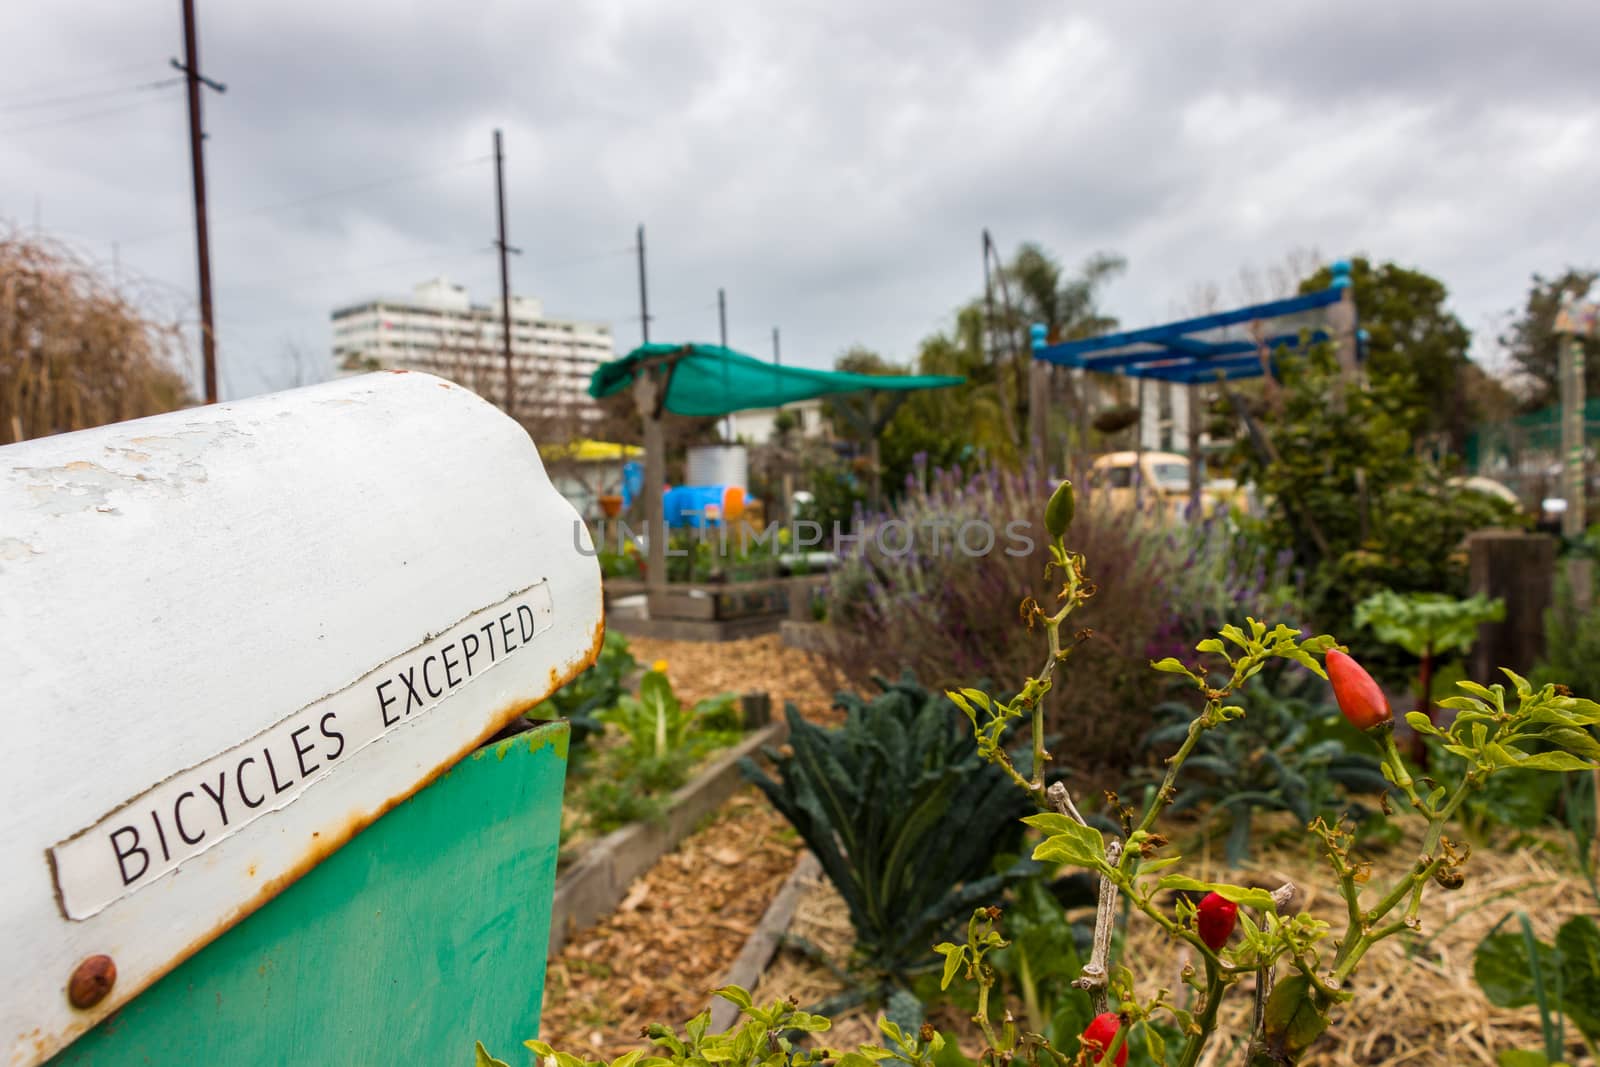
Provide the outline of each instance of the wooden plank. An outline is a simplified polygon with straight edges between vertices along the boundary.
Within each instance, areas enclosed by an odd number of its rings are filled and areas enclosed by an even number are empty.
[[[136,1063],[175,1064],[470,1063],[475,1039],[494,1049],[514,1049],[538,1033],[567,751],[568,725],[560,721],[479,750],[392,812],[243,923],[221,937],[52,1061],[53,1067],[97,1067]]]
[[[752,991],[776,952],[792,921],[800,900],[810,885],[822,872],[820,864],[813,853],[808,850],[801,852],[794,868],[769,906],[734,962],[724,974],[719,985],[737,985]],[[715,996],[710,1003],[711,1016],[708,1030],[713,1033],[725,1031],[738,1019],[738,1007],[731,1002]]]
[[[0,455],[0,790],[6,877],[0,880],[0,1047],[11,1065],[41,1062],[273,897],[591,661],[602,634],[599,572],[580,519],[552,487],[526,431],[469,391],[423,374],[385,373],[1,447]],[[104,997],[74,1009],[64,992],[81,961],[103,955],[113,960],[117,977]]]

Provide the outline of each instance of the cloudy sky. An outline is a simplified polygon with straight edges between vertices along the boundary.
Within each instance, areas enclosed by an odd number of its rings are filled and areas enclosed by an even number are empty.
[[[647,225],[654,339],[716,339],[715,290],[728,289],[731,344],[765,356],[774,324],[782,328],[784,360],[822,366],[854,342],[903,360],[981,286],[980,230],[988,226],[1004,248],[1036,239],[1070,265],[1108,249],[1130,261],[1104,302],[1130,326],[1160,321],[1191,307],[1197,287],[1212,283],[1237,302],[1241,267],[1267,270],[1298,248],[1392,259],[1442,277],[1486,359],[1503,313],[1522,299],[1531,272],[1600,263],[1600,80],[1594,76],[1600,8],[1593,0],[1159,3],[767,3],[598,0],[438,4],[342,0],[200,3],[202,69],[228,87],[205,101],[220,360],[225,396],[238,397],[327,376],[330,309],[445,273],[485,299],[495,294],[492,129],[505,130],[514,290],[542,297],[551,313],[610,321],[623,350],[639,339],[633,227]],[[0,5],[0,222],[42,229],[151,284],[193,318],[194,273],[185,105],[166,62],[182,48],[179,1],[69,0]]]

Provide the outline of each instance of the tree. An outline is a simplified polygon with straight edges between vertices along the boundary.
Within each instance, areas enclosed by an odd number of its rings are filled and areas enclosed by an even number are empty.
[[[1013,287],[1025,330],[1035,323],[1045,324],[1050,343],[1095,336],[1116,329],[1119,319],[1102,313],[1097,304],[1098,293],[1106,283],[1126,269],[1126,258],[1114,253],[1098,252],[1087,259],[1076,276],[1066,276],[1057,260],[1036,243],[1028,242],[1021,246],[1006,269],[1007,279]]]
[[[1525,377],[1524,405],[1527,411],[1538,410],[1556,403],[1559,398],[1559,342],[1553,328],[1559,306],[1564,296],[1584,297],[1600,272],[1569,267],[1560,275],[1550,278],[1534,275],[1524,308],[1499,340],[1514,367]],[[1594,395],[1600,388],[1600,338],[1582,339],[1585,356],[1586,395]]]
[[[1030,327],[1042,322],[1053,340],[1088,337],[1116,327],[1118,321],[1100,311],[1097,298],[1104,284],[1126,265],[1115,253],[1096,253],[1074,274],[1068,274],[1040,244],[1023,243],[1009,262],[999,269],[992,309],[981,295],[957,309],[952,327],[923,339],[912,372],[924,375],[956,375],[967,379],[962,386],[911,393],[901,404],[879,439],[884,491],[896,495],[919,462],[941,467],[971,461],[981,454],[1008,466],[1020,462],[1024,451],[1021,428],[1027,426],[1027,371],[1031,362]],[[875,352],[857,346],[840,355],[834,363],[837,370],[873,374],[909,372]],[[853,440],[858,434],[839,407],[861,401],[847,397],[827,405],[836,430],[842,436]]]
[[[1104,285],[1126,268],[1126,259],[1112,252],[1098,252],[1088,258],[1076,275],[1067,275],[1058,261],[1037,243],[1024,242],[1003,270],[1001,292],[1015,303],[996,309],[996,332],[1005,331],[1004,354],[1015,354],[1015,360],[1008,368],[1010,388],[1001,392],[1002,399],[1013,402],[1017,416],[1015,426],[1026,426],[1028,397],[1027,376],[1031,361],[1030,344],[1031,326],[1044,324],[1049,343],[1092,337],[1116,329],[1119,319],[1102,313],[1097,298]],[[1070,406],[1080,409],[1086,398],[1076,395],[1070,377],[1067,381]]]
[[[179,369],[182,347],[178,324],[153,312],[151,302],[122,286],[110,284],[92,264],[57,242],[13,232],[0,232],[0,444],[96,426],[177,409],[195,403],[187,382]]]
[[[1265,405],[1260,425],[1270,449],[1245,439],[1236,444],[1237,473],[1257,486],[1270,507],[1250,532],[1270,548],[1291,550],[1308,577],[1307,597],[1317,628],[1331,632],[1344,627],[1356,602],[1385,588],[1401,592],[1440,592],[1458,596],[1466,593],[1466,554],[1460,548],[1466,535],[1480,528],[1516,522],[1512,508],[1497,498],[1451,483],[1442,470],[1416,454],[1411,429],[1422,417],[1415,382],[1406,375],[1371,369],[1365,388],[1343,388],[1343,410],[1330,418],[1329,399],[1340,389],[1341,373],[1329,345],[1321,344],[1284,361],[1282,386],[1275,404]]]
[[[1414,435],[1446,434],[1453,449],[1460,451],[1479,414],[1469,408],[1466,376],[1471,333],[1446,306],[1448,290],[1442,282],[1424,273],[1388,262],[1375,266],[1366,257],[1354,258],[1351,275],[1360,327],[1368,333],[1366,366],[1371,376],[1403,375],[1409,378],[1412,389],[1408,430]],[[1331,267],[1322,267],[1301,284],[1301,293],[1326,289],[1332,283]]]

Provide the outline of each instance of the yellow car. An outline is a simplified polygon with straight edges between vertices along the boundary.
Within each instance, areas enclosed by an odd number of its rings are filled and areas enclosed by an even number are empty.
[[[1104,493],[1113,508],[1131,508],[1137,497],[1142,510],[1156,510],[1168,517],[1180,519],[1186,516],[1190,501],[1190,460],[1181,454],[1155,451],[1122,451],[1099,456],[1092,465],[1089,478],[1090,488]],[[1230,480],[1211,480],[1202,485],[1201,504],[1204,515],[1232,506],[1245,507],[1244,493]]]

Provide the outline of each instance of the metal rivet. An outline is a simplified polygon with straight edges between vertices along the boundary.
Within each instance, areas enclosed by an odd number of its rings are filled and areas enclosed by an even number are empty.
[[[96,955],[83,960],[73,972],[67,987],[68,998],[73,1007],[82,1010],[94,1007],[108,995],[116,981],[116,965],[108,955]]]

